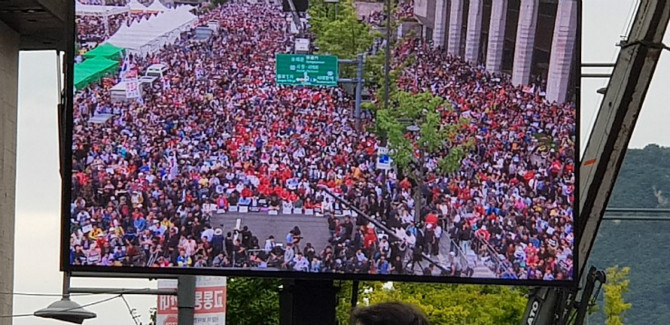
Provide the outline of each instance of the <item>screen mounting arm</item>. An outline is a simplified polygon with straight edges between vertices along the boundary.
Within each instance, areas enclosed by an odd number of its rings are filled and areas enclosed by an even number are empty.
[[[621,49],[580,164],[579,183],[579,216],[577,220],[579,232],[578,263],[579,272],[585,280],[584,291],[588,286],[589,274],[583,272],[618,174],[643,103],[661,53],[665,48],[661,43],[668,25],[670,14],[670,7],[666,0],[643,0],[640,4],[627,41],[621,43]],[[531,294],[525,315],[522,321],[522,325],[551,324],[567,324],[569,318],[577,304],[573,303],[577,290],[567,295],[563,289],[549,288],[537,288]],[[589,297],[582,297],[582,303],[588,302]]]

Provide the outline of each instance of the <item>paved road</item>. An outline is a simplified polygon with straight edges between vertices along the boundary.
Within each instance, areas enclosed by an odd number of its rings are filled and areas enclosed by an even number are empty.
[[[224,233],[231,231],[240,219],[240,227],[247,225],[254,236],[258,237],[260,246],[264,248],[264,241],[273,234],[277,243],[284,243],[286,234],[297,225],[301,230],[303,239],[300,243],[300,249],[304,248],[306,243],[312,243],[318,253],[328,244],[329,233],[327,221],[324,217],[300,215],[269,215],[265,213],[229,213],[212,216],[211,224],[216,228],[224,223]],[[472,254],[467,258],[475,267],[474,278],[494,278],[495,276],[476,255]],[[444,267],[449,267],[448,257],[452,243],[446,236],[441,239],[439,255],[430,257]],[[413,273],[419,275],[423,274],[423,269],[429,264],[426,260],[415,264]],[[433,272],[433,276],[440,276],[440,270],[436,267]],[[405,263],[409,262],[411,253],[405,254]]]
[[[306,243],[312,243],[318,253],[322,249],[328,244],[329,235],[327,219],[323,217],[300,215],[269,215],[266,213],[227,213],[229,214],[214,215],[211,220],[212,227],[216,227],[224,223],[224,233],[231,231],[236,226],[237,219],[241,219],[241,227],[248,226],[254,236],[258,236],[259,244],[263,249],[265,241],[270,235],[274,235],[276,243],[284,243],[286,236],[290,230],[297,225],[301,230],[303,238],[300,243],[300,249],[304,248]]]

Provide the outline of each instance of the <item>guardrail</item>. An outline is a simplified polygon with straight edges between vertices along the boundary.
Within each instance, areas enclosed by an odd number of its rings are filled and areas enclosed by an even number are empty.
[[[467,268],[470,268],[474,270],[476,264],[472,264],[468,259],[466,254],[454,240],[450,238],[450,240],[452,247],[455,247],[457,257],[460,259],[460,263],[462,267],[462,274],[467,274],[466,272]]]
[[[490,260],[492,263],[489,267],[497,276],[508,271],[512,266],[509,261],[500,258],[498,253],[488,242],[481,238],[475,236],[473,240],[483,247],[490,258]],[[516,277],[516,275],[513,276]]]

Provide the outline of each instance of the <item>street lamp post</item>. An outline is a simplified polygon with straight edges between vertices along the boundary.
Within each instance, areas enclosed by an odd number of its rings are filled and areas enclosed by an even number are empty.
[[[417,165],[418,170],[415,171],[416,179],[416,186],[414,196],[414,204],[415,212],[414,217],[415,225],[419,226],[418,225],[421,219],[422,198],[423,198],[422,192],[422,188],[424,181],[425,177],[424,173],[425,155],[425,150],[419,143],[418,147],[419,151],[419,161]],[[411,132],[417,134],[417,143],[420,139],[420,127],[416,125],[409,125],[406,129]]]
[[[389,100],[390,74],[390,59],[391,53],[390,49],[391,35],[391,0],[386,0],[386,33],[385,56],[384,70],[385,76],[385,81],[384,104],[384,109],[388,109]]]

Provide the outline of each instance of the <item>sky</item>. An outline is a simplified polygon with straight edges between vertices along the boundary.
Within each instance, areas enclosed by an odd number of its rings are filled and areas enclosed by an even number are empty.
[[[17,167],[15,272],[14,290],[18,293],[60,293],[62,276],[59,270],[60,186],[56,105],[58,90],[55,52],[22,52],[20,56]],[[630,0],[589,0],[584,2],[583,31],[583,62],[611,63],[615,60],[618,49],[615,45],[627,31],[626,27],[636,1]],[[630,144],[631,148],[642,148],[651,142],[670,147],[670,130],[667,126],[667,86],[670,82],[670,52],[666,51],[661,58]],[[583,149],[602,97],[596,90],[607,85],[606,79],[583,79],[582,83],[581,118],[581,145]],[[133,324],[123,300],[115,299],[108,302],[86,308],[98,314],[97,318],[84,324]],[[156,283],[145,280],[87,279],[73,279],[72,287],[156,288]],[[14,296],[14,314],[32,313],[58,299],[57,297],[36,297]],[[155,296],[127,296],[129,303],[141,316],[141,322],[147,325],[149,310],[156,302]],[[14,325],[64,324],[60,322],[32,317],[15,318]],[[99,295],[92,297],[76,297],[72,299],[79,303],[85,304],[108,297]],[[670,33],[666,33],[665,43],[670,45]]]

